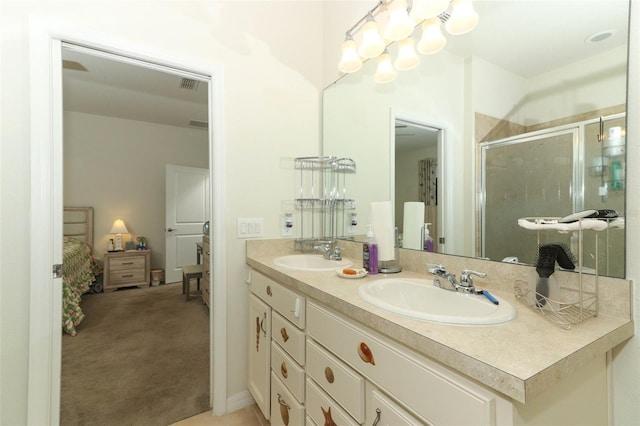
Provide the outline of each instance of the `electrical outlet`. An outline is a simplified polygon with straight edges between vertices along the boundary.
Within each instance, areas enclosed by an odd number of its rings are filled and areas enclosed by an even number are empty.
[[[290,213],[286,213],[285,215],[281,217],[281,235],[285,237],[288,237],[293,236],[293,221],[292,214]]]

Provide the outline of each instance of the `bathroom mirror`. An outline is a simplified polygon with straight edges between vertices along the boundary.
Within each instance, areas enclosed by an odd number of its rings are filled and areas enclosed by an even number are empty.
[[[357,166],[356,177],[349,182],[349,198],[356,199],[359,224],[352,234],[363,235],[369,218],[368,206],[371,201],[394,200],[396,224],[401,214],[395,177],[399,169],[413,169],[422,158],[412,158],[413,164],[396,164],[397,121],[415,122],[438,130],[441,140],[438,151],[428,158],[437,159],[437,232],[433,233],[440,253],[502,260],[486,253],[486,237],[483,222],[484,202],[491,188],[483,188],[482,148],[494,141],[502,142],[520,136],[579,123],[581,129],[598,127],[599,117],[621,121],[623,132],[626,95],[628,0],[592,1],[551,1],[475,0],[474,5],[480,17],[480,24],[468,34],[457,36],[447,35],[447,46],[435,55],[422,56],[418,67],[408,71],[398,71],[398,77],[393,83],[377,84],[372,79],[376,60],[368,60],[358,72],[343,76],[323,91],[323,154],[355,159]],[[586,165],[589,147],[571,157],[572,174],[581,179],[589,175],[597,155]],[[587,205],[589,197],[585,195],[572,202],[572,212],[584,208],[607,208],[607,204],[595,206]],[[360,2],[354,2],[364,16],[367,6]],[[545,162],[558,161],[552,150]],[[491,242],[492,250],[500,246],[500,238]],[[624,189],[618,189],[615,196],[624,198]],[[624,276],[623,264],[620,271],[608,275]],[[395,45],[388,50],[395,57]],[[526,263],[533,263],[532,259],[521,259]],[[413,37],[420,37],[418,27]]]

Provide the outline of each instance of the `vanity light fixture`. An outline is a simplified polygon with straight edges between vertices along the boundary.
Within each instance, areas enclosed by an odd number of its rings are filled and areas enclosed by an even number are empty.
[[[433,54],[443,49],[447,42],[441,30],[443,22],[448,33],[454,35],[464,34],[475,28],[479,21],[479,17],[472,4],[472,0],[414,0],[408,5],[406,0],[381,0],[348,30],[346,38],[342,45],[342,56],[338,66],[339,70],[344,73],[356,72],[361,68],[363,60],[378,57],[378,63],[374,78],[375,82],[387,82],[395,80],[395,73],[387,47],[398,40],[398,52],[394,67],[400,70],[410,70],[419,64],[419,58],[415,53],[417,47],[417,51],[423,54]],[[386,12],[386,23],[383,39],[375,18],[377,15]],[[421,25],[422,34],[417,46],[411,37],[416,25]],[[360,31],[359,46],[354,38]]]

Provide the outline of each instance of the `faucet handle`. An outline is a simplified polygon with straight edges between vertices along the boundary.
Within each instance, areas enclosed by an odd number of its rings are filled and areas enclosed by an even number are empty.
[[[445,267],[441,264],[436,264],[428,263],[426,264],[427,268],[427,271],[432,274],[445,273],[446,271]]]
[[[465,268],[462,271],[460,279],[460,283],[462,284],[466,284],[472,287],[473,283],[472,275],[479,276],[477,277],[483,278],[488,277],[486,273],[476,271]]]

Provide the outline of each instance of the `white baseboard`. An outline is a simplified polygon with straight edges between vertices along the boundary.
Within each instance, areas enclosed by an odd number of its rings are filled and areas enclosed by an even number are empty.
[[[253,398],[248,390],[246,390],[235,394],[231,396],[227,399],[227,412],[230,413],[253,404],[255,403]]]

